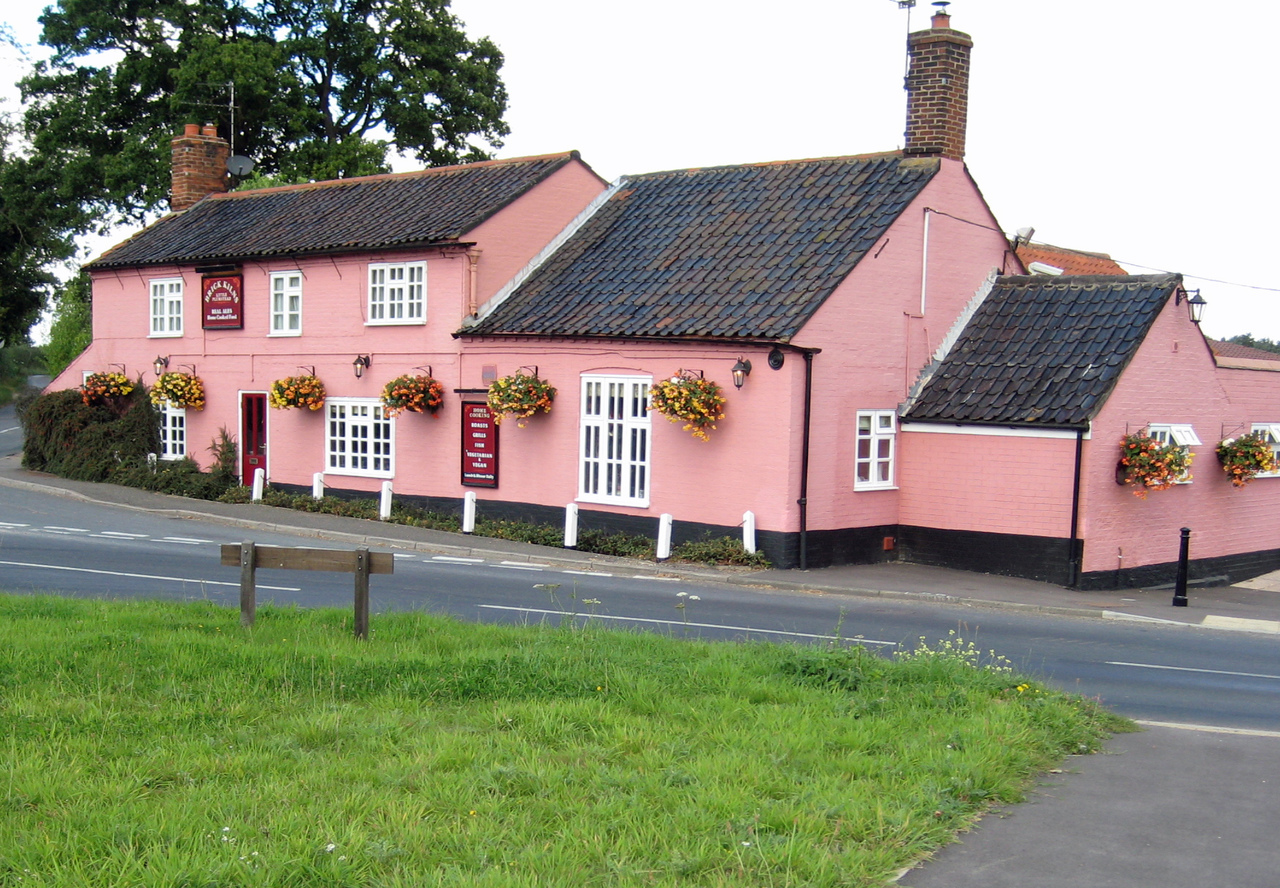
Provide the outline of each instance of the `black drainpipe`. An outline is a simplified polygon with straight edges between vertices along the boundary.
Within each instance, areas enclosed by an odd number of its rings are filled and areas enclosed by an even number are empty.
[[[1078,586],[1080,577],[1081,559],[1081,542],[1079,538],[1079,510],[1081,487],[1082,461],[1082,452],[1084,429],[1078,429],[1076,439],[1073,496],[1071,512],[1071,535],[1068,566],[1070,581],[1068,585],[1073,588]]]
[[[803,351],[805,363],[805,388],[801,470],[799,506],[800,551],[799,556],[799,568],[803,570],[807,569],[807,495],[810,436],[813,352]]]

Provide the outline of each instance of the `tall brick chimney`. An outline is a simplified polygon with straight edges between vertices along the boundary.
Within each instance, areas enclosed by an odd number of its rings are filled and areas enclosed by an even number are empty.
[[[184,135],[172,140],[172,160],[171,211],[175,212],[186,209],[208,195],[226,191],[228,186],[226,162],[230,155],[229,143],[218,137],[215,125],[186,124]]]
[[[905,85],[908,96],[904,154],[908,156],[936,155],[959,160],[964,158],[967,120],[967,103],[972,37],[950,28],[950,15],[943,9],[931,17],[931,29],[912,33],[908,37],[909,67]]]

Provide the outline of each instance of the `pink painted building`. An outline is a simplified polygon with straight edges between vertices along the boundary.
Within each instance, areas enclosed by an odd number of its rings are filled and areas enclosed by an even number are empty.
[[[259,467],[276,487],[309,490],[317,474],[330,492],[373,492],[389,481],[397,496],[453,511],[473,491],[483,515],[558,523],[575,506],[584,526],[655,534],[662,514],[673,515],[675,540],[737,533],[750,512],[761,548],[778,566],[806,566],[904,559],[1088,586],[1156,582],[1170,573],[1179,526],[1193,526],[1199,574],[1236,577],[1280,567],[1280,543],[1260,518],[1280,489],[1270,478],[1235,490],[1213,461],[1216,441],[1258,427],[1280,446],[1276,367],[1221,366],[1189,317],[1179,277],[1028,275],[963,164],[969,40],[942,14],[910,38],[907,144],[899,152],[630,175],[607,187],[573,154],[205,197],[92,262],[96,341],[53,387],[77,386],[83,373],[124,364],[131,376],[187,367],[207,386],[206,409],[165,411],[166,453],[209,462],[208,444],[223,427],[237,437],[246,474]],[[1192,481],[1140,500],[1115,482],[1120,436],[1143,428],[1198,452]],[[716,382],[725,396],[724,415],[702,441],[651,409],[651,387],[674,376]],[[519,373],[536,375],[557,389],[551,412],[495,426],[485,402],[492,382]],[[390,378],[428,372],[445,386],[440,414],[385,415],[379,396]],[[275,380],[312,372],[324,382],[328,398],[320,410],[268,409],[266,394]]]

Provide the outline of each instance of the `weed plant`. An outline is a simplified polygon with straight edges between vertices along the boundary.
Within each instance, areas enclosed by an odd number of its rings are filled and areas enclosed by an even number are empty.
[[[423,614],[378,615],[367,643],[353,640],[347,613],[262,607],[254,629],[239,628],[236,612],[206,604],[126,603],[0,595],[0,731],[7,765],[0,779],[0,886],[281,886],[747,886],[881,886],[887,875],[951,839],[990,803],[1017,800],[1033,775],[1066,754],[1094,750],[1119,722],[1094,704],[945,652],[886,661],[856,647],[710,643],[584,627],[470,625]]]

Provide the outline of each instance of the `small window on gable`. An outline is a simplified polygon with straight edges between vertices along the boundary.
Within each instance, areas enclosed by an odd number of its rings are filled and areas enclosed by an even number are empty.
[[[1187,452],[1194,446],[1199,446],[1203,444],[1190,424],[1151,424],[1148,429],[1148,433],[1151,438],[1162,444],[1172,444]],[[1189,471],[1175,483],[1191,483],[1191,478]]]
[[[857,411],[856,418],[856,448],[854,490],[886,489],[894,487],[894,463],[896,440],[896,413],[892,410]]]
[[[1267,442],[1276,458],[1278,466],[1280,463],[1280,423],[1254,423],[1250,432],[1262,435],[1263,440]],[[1256,477],[1280,477],[1280,470],[1270,472],[1259,472]]]

